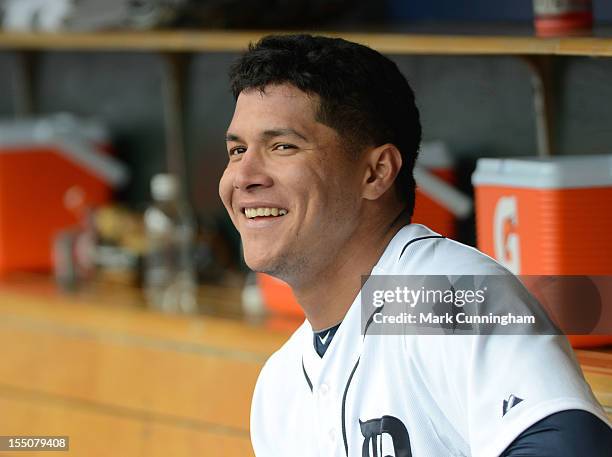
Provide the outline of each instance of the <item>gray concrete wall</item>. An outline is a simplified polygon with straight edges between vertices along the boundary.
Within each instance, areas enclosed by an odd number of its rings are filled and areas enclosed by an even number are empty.
[[[425,139],[446,139],[457,158],[468,161],[477,156],[506,156],[535,154],[535,134],[530,75],[524,61],[510,57],[445,57],[403,56],[394,57],[414,88],[422,115]],[[134,179],[119,197],[137,207],[142,207],[148,198],[148,181],[151,175],[164,169],[164,140],[163,129],[161,59],[152,53],[97,53],[49,52],[40,55],[37,76],[37,96],[39,113],[66,111],[100,118],[109,124],[114,134],[120,157],[132,167]],[[216,212],[220,205],[216,192],[218,179],[226,162],[223,134],[232,114],[233,102],[227,83],[227,70],[235,55],[220,53],[195,55],[189,72],[186,125],[186,138],[191,197],[200,212]],[[612,112],[612,59],[564,58],[557,62],[559,81],[558,100],[559,154],[612,153],[612,131],[610,120]],[[0,117],[11,117],[14,111],[11,76],[14,61],[11,52],[0,52]]]

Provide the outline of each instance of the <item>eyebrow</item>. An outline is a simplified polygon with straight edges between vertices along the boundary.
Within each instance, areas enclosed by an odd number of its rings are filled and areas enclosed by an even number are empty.
[[[263,131],[260,136],[266,139],[269,139],[280,136],[296,136],[304,141],[308,141],[306,137],[302,134],[295,130],[291,128],[279,128],[275,129],[271,129]],[[235,142],[243,142],[243,140],[237,135],[227,131],[225,138],[228,143],[230,141]]]

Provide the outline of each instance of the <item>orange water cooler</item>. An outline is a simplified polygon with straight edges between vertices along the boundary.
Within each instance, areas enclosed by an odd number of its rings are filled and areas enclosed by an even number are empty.
[[[475,189],[477,240],[478,248],[499,261],[514,273],[521,275],[612,275],[612,155],[591,155],[543,158],[480,159],[471,180]],[[570,335],[573,346],[589,346],[612,343],[612,336],[600,335]],[[612,319],[612,303],[606,303],[600,319]]]
[[[52,248],[53,238],[57,231],[77,224],[81,209],[102,204],[110,199],[112,187],[123,183],[127,178],[127,170],[107,153],[109,142],[105,128],[96,122],[80,120],[70,115],[56,115],[43,118],[15,121],[0,121],[0,275],[15,271],[50,271],[52,267]]]

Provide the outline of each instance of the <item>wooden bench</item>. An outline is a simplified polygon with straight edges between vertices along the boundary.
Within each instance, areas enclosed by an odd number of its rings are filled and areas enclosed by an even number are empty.
[[[0,435],[69,435],[72,456],[174,457],[191,456],[252,456],[248,430],[250,400],[258,373],[266,359],[289,336],[289,330],[277,331],[241,320],[207,316],[170,316],[144,309],[137,291],[103,285],[72,296],[60,295],[48,278],[40,278],[0,283]],[[612,409],[612,352],[578,350],[577,356],[596,395],[610,415]],[[214,288],[204,292],[210,308],[221,308],[237,298],[233,292]]]

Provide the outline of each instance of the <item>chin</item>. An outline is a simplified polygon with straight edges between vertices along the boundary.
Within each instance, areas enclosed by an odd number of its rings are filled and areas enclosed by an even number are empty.
[[[257,272],[267,273],[274,270],[273,262],[269,254],[260,254],[250,253],[250,255],[246,249],[244,251],[244,258],[245,262],[250,269]]]
[[[260,273],[264,273],[286,282],[289,282],[293,276],[288,272],[294,270],[288,268],[287,264],[276,257],[273,257],[269,255],[262,257],[249,256],[245,254],[245,262],[251,270]]]

